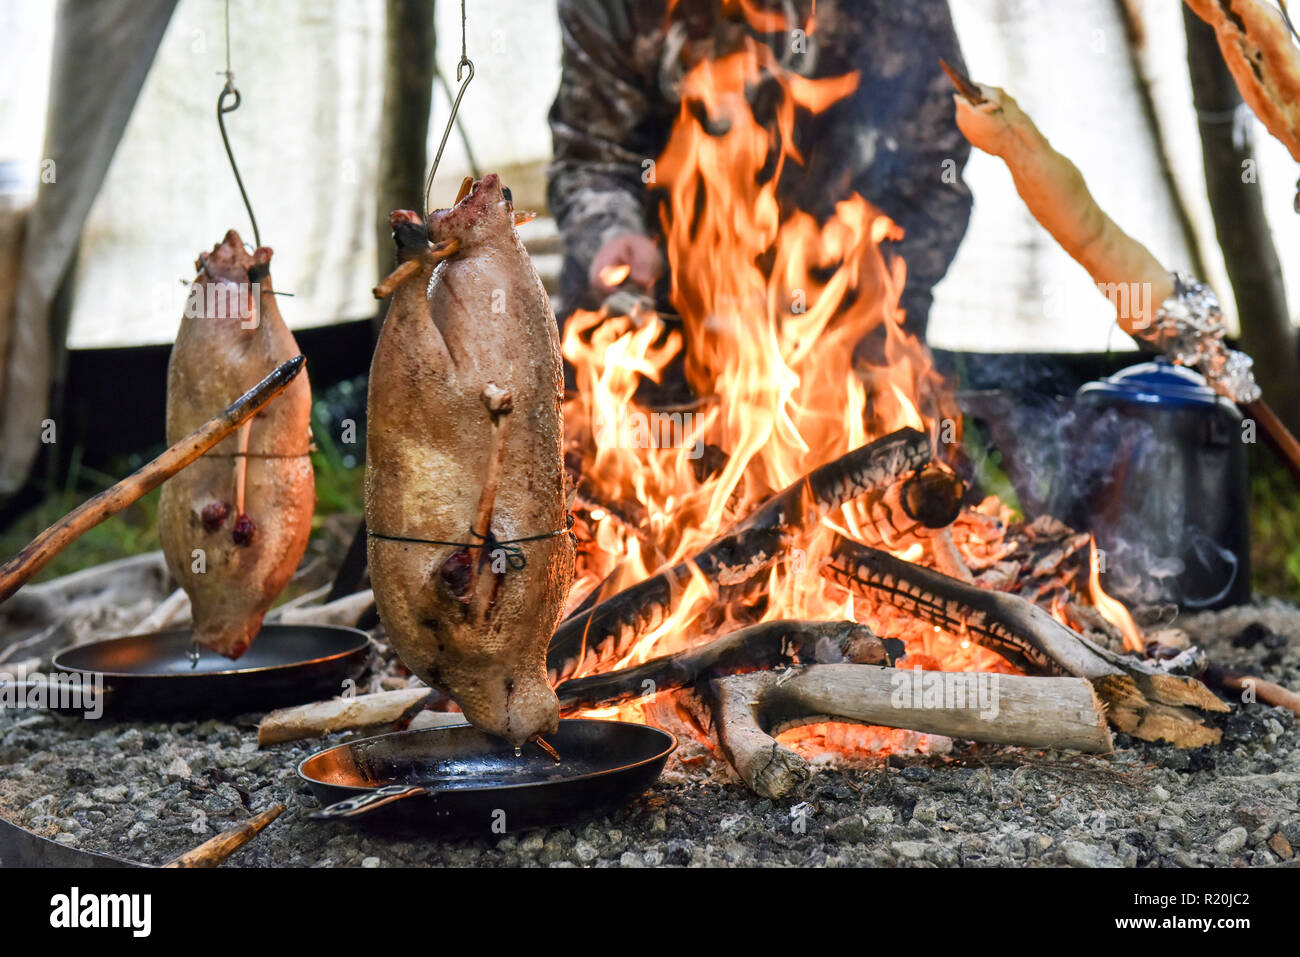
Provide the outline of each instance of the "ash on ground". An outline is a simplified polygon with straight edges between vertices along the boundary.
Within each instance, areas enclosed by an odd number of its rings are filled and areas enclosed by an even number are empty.
[[[303,758],[348,736],[257,749],[255,714],[236,719],[162,723],[97,721],[22,710],[0,711],[0,817],[60,843],[144,863],[161,864],[279,801],[289,808],[225,866],[914,866],[1298,866],[1300,857],[1300,719],[1287,710],[1233,700],[1230,713],[1208,717],[1224,732],[1221,745],[1187,751],[1117,735],[1114,755],[1094,756],[959,743],[947,754],[869,761],[819,769],[803,796],[780,803],[758,797],[725,775],[674,762],[654,788],[625,806],[592,813],[568,826],[492,835],[488,808],[482,837],[441,838],[408,830],[377,830],[308,819],[317,803],[294,771]],[[1283,602],[1263,601],[1252,606],[1183,618],[1178,623],[1217,665],[1245,670],[1293,689],[1300,688],[1300,610]]]

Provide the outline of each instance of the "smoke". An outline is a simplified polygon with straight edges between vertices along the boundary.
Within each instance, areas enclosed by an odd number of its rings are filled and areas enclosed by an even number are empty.
[[[1205,408],[1159,409],[1138,405],[1111,406],[1074,397],[1081,380],[1078,369],[1048,356],[969,356],[956,363],[962,380],[981,387],[957,393],[963,411],[987,438],[987,453],[975,441],[969,476],[978,489],[997,491],[1000,470],[1012,486],[1027,520],[1046,513],[1095,536],[1102,558],[1102,587],[1131,607],[1149,607],[1169,603],[1195,609],[1217,606],[1240,586],[1246,542],[1233,510],[1246,507],[1234,499],[1233,465],[1236,449],[1207,440]],[[1010,380],[1015,388],[997,387]]]

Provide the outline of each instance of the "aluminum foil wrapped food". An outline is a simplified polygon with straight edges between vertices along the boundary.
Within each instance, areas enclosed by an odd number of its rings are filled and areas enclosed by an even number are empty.
[[[1245,404],[1259,399],[1262,395],[1251,371],[1253,360],[1244,353],[1227,348],[1224,342],[1226,328],[1217,298],[1208,285],[1186,275],[1173,273],[1174,293],[1164,300],[1147,327],[1134,329],[1133,335],[1176,363],[1199,371],[1217,392],[1239,403]]]

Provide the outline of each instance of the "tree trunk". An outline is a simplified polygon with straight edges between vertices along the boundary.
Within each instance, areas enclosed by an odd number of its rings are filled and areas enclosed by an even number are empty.
[[[428,167],[427,142],[435,69],[435,45],[434,0],[386,0],[385,83],[381,122],[381,147],[378,188],[378,276],[384,276],[392,270],[395,261],[391,233],[387,223],[388,212],[397,209],[417,207],[422,214],[424,182]],[[380,301],[374,328],[377,334],[387,310],[387,301]]]
[[[1255,372],[1265,398],[1292,431],[1300,430],[1300,358],[1295,327],[1291,323],[1280,265],[1264,209],[1253,153],[1249,143],[1234,144],[1232,115],[1242,104],[1242,99],[1221,54],[1214,31],[1189,9],[1183,8],[1193,100],[1198,113],[1208,195],[1225,264],[1233,289],[1241,325],[1241,346],[1255,361]]]

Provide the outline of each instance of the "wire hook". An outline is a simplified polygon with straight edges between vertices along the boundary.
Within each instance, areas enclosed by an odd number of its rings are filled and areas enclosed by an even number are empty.
[[[242,96],[235,84],[230,59],[230,2],[226,0],[225,11],[226,57],[226,69],[218,74],[226,76],[226,82],[218,97],[217,106],[217,119],[224,148],[237,183],[241,196],[252,225],[256,246],[261,247],[260,233],[252,207],[234,156],[224,121],[224,115],[238,109],[242,102]],[[234,102],[228,106],[226,102],[229,96],[234,96]]]
[[[457,65],[456,76],[457,82],[461,84],[452,104],[449,117],[431,168],[426,181],[424,197],[424,205],[426,218],[431,212],[429,198],[431,193],[434,177],[459,109],[460,104],[467,88],[474,76],[474,65],[467,55],[466,44],[466,19],[465,0],[461,0],[462,26],[462,53]],[[467,69],[469,74],[464,75]]]

